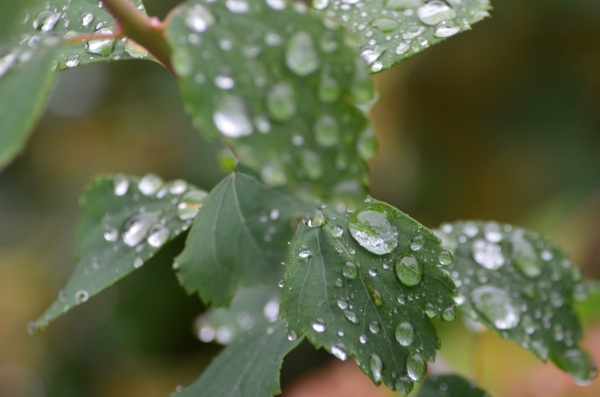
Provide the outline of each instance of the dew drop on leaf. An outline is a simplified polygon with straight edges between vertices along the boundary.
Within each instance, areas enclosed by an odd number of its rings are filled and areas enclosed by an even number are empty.
[[[285,121],[291,118],[296,112],[296,106],[293,88],[288,83],[280,82],[271,87],[267,94],[267,107],[269,114],[274,120],[281,121]]]
[[[110,56],[114,50],[115,46],[115,40],[112,38],[108,38],[106,39],[98,39],[89,41],[86,45],[86,50],[88,53],[100,55],[104,57]],[[102,28],[95,32],[95,35],[112,35],[113,33],[110,29],[106,28]]]
[[[82,26],[86,27],[94,20],[94,16],[92,13],[88,12],[84,12],[80,15],[80,19]]]
[[[395,225],[391,224],[388,218],[388,212],[391,213],[391,209],[388,209],[386,205],[380,204],[368,207],[352,215],[348,223],[350,232],[353,238],[364,248],[370,252],[380,256],[391,252],[398,244],[398,231]]]
[[[365,46],[360,50],[360,54],[365,61],[366,61],[368,65],[370,65],[377,61],[381,56],[385,50],[378,46],[374,45],[367,45],[369,46]]]
[[[33,21],[33,25],[34,29],[41,30],[39,31],[46,32],[51,30],[55,27],[61,16],[61,13],[55,12],[48,10],[44,10],[37,15]]]
[[[290,341],[295,341],[297,339],[297,335],[294,331],[290,331],[287,335],[287,339]]]
[[[410,244],[410,248],[412,251],[416,251],[420,250],[423,246],[425,242],[425,239],[423,235],[417,235],[412,239]]]
[[[189,191],[182,196],[179,203],[177,207],[177,214],[180,220],[189,220],[194,218],[203,204],[206,197],[207,197],[207,193],[199,190],[193,190]]]
[[[446,2],[434,0],[423,5],[417,10],[417,14],[420,20],[424,23],[428,25],[435,25],[444,20],[453,19],[457,16],[455,10],[445,3]]]
[[[16,62],[17,58],[18,58],[16,54],[12,52],[9,52],[9,53],[0,58],[0,77],[1,77],[9,72],[12,68]]]
[[[319,333],[323,333],[326,329],[326,326],[320,319],[312,324],[312,328],[317,332]]]
[[[471,293],[471,299],[474,304],[476,309],[486,318],[493,323],[496,328],[501,329],[510,329],[515,327],[519,323],[521,312],[520,308],[513,301],[507,292],[499,288],[489,285],[486,285],[475,288]]]
[[[143,266],[144,262],[142,258],[138,257],[134,260],[133,264],[134,268],[138,269],[139,268],[142,266]]]
[[[355,263],[351,262],[352,261],[347,261],[344,267],[342,272],[345,277],[349,279],[356,279],[358,276],[358,269]]]
[[[128,191],[129,189],[130,183],[126,176],[121,174],[117,174],[113,179],[114,192],[116,196],[121,196],[125,195]]]
[[[158,224],[151,228],[147,241],[150,246],[157,248],[161,247],[165,244],[169,237],[169,229],[162,225]]]
[[[334,345],[334,346],[331,347],[331,353],[336,357],[342,361],[344,361],[347,359],[347,355],[346,351],[343,347]]]
[[[445,266],[449,265],[453,263],[453,256],[451,252],[447,250],[445,250],[441,252],[439,256],[439,260],[441,265]]]
[[[291,71],[300,76],[306,76],[316,71],[319,66],[319,56],[314,43],[313,37],[307,32],[300,31],[296,33],[289,39],[286,50],[285,57],[286,64]]]
[[[405,376],[400,376],[396,382],[395,386],[398,392],[399,392],[404,396],[408,396],[408,394],[412,391],[414,384],[414,382],[409,378]]]
[[[336,225],[332,227],[332,235],[336,238],[338,238],[342,237],[344,231],[343,228],[337,225]]]
[[[407,371],[408,377],[412,380],[417,382],[421,381],[424,377],[427,369],[427,366],[420,354],[416,353],[409,356],[407,360]]]
[[[80,304],[86,302],[89,298],[89,293],[85,290],[78,290],[75,294],[75,300],[76,304]]]
[[[253,126],[249,117],[246,103],[243,98],[238,96],[226,95],[219,103],[213,116],[213,121],[220,132],[224,135],[230,138],[238,138],[250,135],[253,130]]]
[[[414,331],[413,327],[410,323],[406,322],[401,322],[396,328],[395,333],[395,337],[398,342],[401,346],[408,346],[412,344],[414,340]]]
[[[321,145],[326,147],[330,147],[338,144],[339,140],[339,127],[338,123],[335,118],[330,115],[324,115],[315,122],[314,128],[314,132],[316,141]]]
[[[357,316],[354,312],[350,311],[345,311],[344,314],[347,319],[351,322],[358,325],[359,321]]]
[[[250,8],[250,5],[247,0],[226,0],[225,4],[228,9],[233,13],[242,14],[249,12]]]
[[[596,364],[592,358],[585,352],[579,349],[572,349],[566,351],[563,355],[563,361],[567,370],[577,384],[582,385],[586,385],[590,384],[597,374],[597,369]]]
[[[437,24],[436,28],[434,33],[435,37],[442,38],[447,38],[452,36],[459,32],[460,28],[454,21],[450,20],[444,20]]]
[[[374,334],[378,334],[380,330],[380,326],[379,322],[375,321],[374,321],[369,324],[369,328],[370,332]]]
[[[161,178],[156,175],[152,174],[148,174],[144,176],[138,184],[138,188],[141,193],[147,196],[154,195],[164,184]]]
[[[503,266],[505,262],[505,260],[500,246],[494,243],[489,242],[483,239],[476,239],[472,245],[472,249],[473,259],[478,263],[484,267],[491,270],[496,270]]]
[[[401,283],[407,286],[414,286],[420,283],[423,277],[423,264],[418,262],[414,257],[410,256],[406,256],[404,257],[399,257],[396,261],[394,266],[394,270],[397,277]]]
[[[215,24],[215,19],[212,13],[200,4],[194,4],[188,8],[185,18],[185,25],[194,32],[201,33],[208,29],[211,26]]]
[[[370,357],[369,361],[369,365],[372,376],[373,381],[376,385],[380,384],[382,380],[382,376],[383,364],[381,358],[376,354],[371,354]]]
[[[158,222],[160,213],[156,212],[148,212],[146,213],[142,213],[132,216],[126,223],[122,235],[122,239],[125,244],[131,247],[137,246],[141,241],[145,239],[151,227]]]

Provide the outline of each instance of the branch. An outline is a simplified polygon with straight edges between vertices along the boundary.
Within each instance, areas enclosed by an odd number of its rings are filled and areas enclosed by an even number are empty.
[[[104,0],[103,2],[106,7],[117,20],[117,25],[122,31],[126,35],[143,47],[151,54],[166,68],[172,73],[174,73],[171,63],[171,48],[164,35],[165,25],[155,17],[150,17],[143,13],[126,0]]]

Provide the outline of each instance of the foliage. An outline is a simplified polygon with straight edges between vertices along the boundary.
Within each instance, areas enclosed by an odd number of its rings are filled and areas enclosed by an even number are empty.
[[[222,138],[239,162],[234,172],[208,193],[180,180],[167,183],[152,173],[140,178],[120,174],[95,178],[81,198],[82,211],[76,234],[77,269],[56,301],[31,327],[36,330],[138,269],[168,242],[189,229],[185,248],[173,264],[182,287],[213,306],[200,320],[200,339],[229,343],[198,380],[175,395],[269,396],[279,393],[278,373],[283,359],[305,336],[315,347],[323,347],[342,361],[352,356],[373,382],[407,394],[426,377],[427,363],[434,361],[441,342],[431,319],[454,320],[456,304],[469,317],[532,351],[542,360],[549,359],[580,383],[588,383],[596,374],[595,362],[577,345],[583,334],[571,303],[586,298],[580,272],[557,246],[532,231],[493,222],[458,222],[433,232],[394,207],[366,195],[369,179],[366,162],[377,150],[376,136],[367,115],[375,99],[369,74],[384,70],[488,16],[488,0],[433,0],[343,1],[315,0],[312,9],[300,2],[229,0],[206,1],[190,0],[173,10],[164,23],[145,17],[143,4],[121,0],[61,0],[50,6],[40,1],[30,2],[7,50],[0,51],[0,166],[4,166],[17,154],[44,107],[57,71],[89,63],[138,58],[156,59],[175,74],[191,121],[208,139]],[[424,381],[418,396],[485,396],[485,392],[457,376],[433,376]],[[152,39],[169,48],[170,58],[142,47],[135,42],[152,43]],[[15,102],[10,95],[16,91],[22,93]]]

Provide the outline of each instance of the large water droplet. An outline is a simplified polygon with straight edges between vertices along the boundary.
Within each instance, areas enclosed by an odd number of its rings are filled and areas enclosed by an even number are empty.
[[[437,24],[435,28],[434,36],[440,38],[445,38],[450,37],[454,35],[460,31],[460,27],[452,20],[444,20]]]
[[[526,239],[522,230],[516,230],[512,237],[512,249],[513,263],[517,268],[520,271],[525,275],[529,277],[538,277],[542,271],[542,267],[537,253],[532,243]]]
[[[322,320],[318,320],[312,324],[312,328],[317,332],[319,333],[323,333],[326,329],[326,327]]]
[[[94,20],[94,15],[88,12],[83,12],[80,16],[80,20],[83,26],[86,27]]]
[[[596,364],[592,358],[585,352],[579,349],[572,349],[567,351],[563,354],[563,358],[566,369],[572,377],[575,382],[580,385],[586,385],[590,384],[597,374],[597,369]]]
[[[443,250],[438,257],[441,265],[445,266],[449,265],[453,263],[453,256],[451,252],[447,250]]]
[[[456,11],[444,2],[435,0],[425,4],[417,10],[417,14],[420,20],[424,23],[428,25],[435,25],[444,20],[453,19],[456,17]]]
[[[369,46],[365,46],[360,50],[360,54],[365,61],[366,61],[368,65],[370,65],[377,61],[381,56],[385,50],[385,49],[375,45],[367,45]]]
[[[328,6],[329,4],[329,0],[313,0],[312,4],[315,9],[318,10],[322,10]]]
[[[404,396],[408,396],[408,395],[412,390],[414,385],[413,381],[409,378],[405,376],[403,376],[398,378],[395,385],[398,392],[402,394]]]
[[[414,286],[420,283],[423,277],[423,264],[417,261],[414,257],[410,256],[406,256],[404,257],[400,257],[396,260],[394,268],[395,273],[397,277],[401,283],[407,286]]]
[[[169,237],[169,229],[162,225],[158,224],[158,225],[153,226],[151,230],[149,231],[149,235],[147,239],[148,244],[156,248],[162,247],[165,244]]]
[[[337,225],[336,225],[332,227],[332,235],[336,238],[340,238],[343,234],[344,231],[343,228]]]
[[[204,201],[207,196],[206,192],[198,190],[191,190],[182,196],[180,201],[177,207],[177,214],[180,220],[189,220],[195,218]]]
[[[44,10],[37,15],[33,21],[33,27],[36,29],[44,32],[52,30],[55,27],[61,16],[61,13],[55,12],[48,10]]]
[[[476,309],[486,318],[493,323],[496,328],[501,329],[509,329],[513,328],[519,323],[521,312],[519,306],[515,303],[507,292],[499,288],[489,285],[485,285],[475,288],[471,293],[471,299]]]
[[[370,356],[369,365],[371,372],[373,381],[376,385],[380,384],[382,380],[382,376],[383,364],[381,358],[376,354],[371,354]]]
[[[346,351],[343,347],[334,345],[334,346],[331,347],[331,353],[336,357],[342,361],[344,361],[347,359],[347,355]]]
[[[213,121],[221,133],[226,136],[234,139],[249,135],[252,133],[253,129],[252,123],[248,115],[246,103],[243,98],[237,96],[227,95],[219,102],[219,104],[213,116]]]
[[[147,212],[135,215],[126,222],[122,235],[122,239],[124,243],[131,247],[137,246],[141,241],[145,239],[151,227],[159,221],[160,213],[158,212]]]
[[[413,251],[417,251],[421,249],[425,243],[425,239],[423,235],[416,235],[411,241],[410,245],[410,249]]]
[[[93,40],[89,41],[86,45],[86,51],[93,54],[97,54],[106,57],[110,56],[114,50],[115,46],[115,42],[114,38],[109,38],[105,39],[101,39]],[[111,35],[113,34],[112,30],[106,28],[102,28],[95,32],[95,35]]]
[[[419,25],[415,25],[410,27],[409,27],[403,35],[402,34],[403,39],[407,40],[411,40],[421,35],[425,30],[424,26]]]
[[[421,381],[424,377],[426,372],[427,366],[420,354],[416,353],[417,354],[410,355],[407,359],[407,373],[410,379],[417,382]]]
[[[362,247],[375,254],[382,255],[392,252],[398,245],[398,231],[395,225],[391,224],[388,218],[393,212],[392,208],[384,204],[375,204],[354,214],[350,219],[348,223],[350,232],[352,236]]]
[[[211,26],[215,24],[215,19],[212,13],[207,9],[203,6],[199,4],[194,4],[188,8],[185,17],[185,25],[191,30],[199,33],[203,32]]]
[[[413,327],[410,323],[406,322],[401,322],[396,328],[395,333],[395,337],[398,342],[401,346],[408,346],[412,344],[414,340],[414,331]]]
[[[232,13],[236,13],[240,14],[247,13],[250,9],[250,5],[247,0],[226,0],[226,3],[225,1],[226,6]]]
[[[290,38],[286,49],[285,58],[286,64],[290,70],[300,76],[306,76],[316,71],[319,66],[319,56],[315,46],[313,38],[309,33],[301,31],[296,33]]]
[[[149,196],[154,195],[164,184],[163,180],[155,174],[148,174],[142,178],[138,184],[138,188],[143,195]]]
[[[478,239],[473,242],[472,249],[473,259],[478,263],[484,267],[491,270],[496,270],[504,265],[505,260],[500,246],[494,243],[489,242],[483,239]]]
[[[318,143],[323,146],[328,147],[336,145],[339,141],[339,127],[338,123],[334,117],[330,115],[325,115],[319,118],[315,124],[314,129],[315,138]]]
[[[128,191],[129,189],[130,183],[128,179],[125,175],[121,174],[118,174],[114,176],[113,180],[114,192],[116,196],[121,196],[125,195]]]
[[[285,121],[291,118],[296,112],[296,105],[293,88],[288,84],[284,82],[280,82],[271,87],[271,88],[267,94],[267,108],[271,117],[276,120],[281,121]]]

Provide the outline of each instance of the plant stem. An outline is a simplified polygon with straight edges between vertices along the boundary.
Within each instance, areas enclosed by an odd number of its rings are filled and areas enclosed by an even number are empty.
[[[143,47],[159,61],[165,68],[174,73],[171,63],[171,48],[164,35],[165,25],[155,17],[150,17],[139,10],[132,4],[125,0],[104,0],[103,3],[116,19],[120,28],[124,34],[130,37],[137,43]]]

